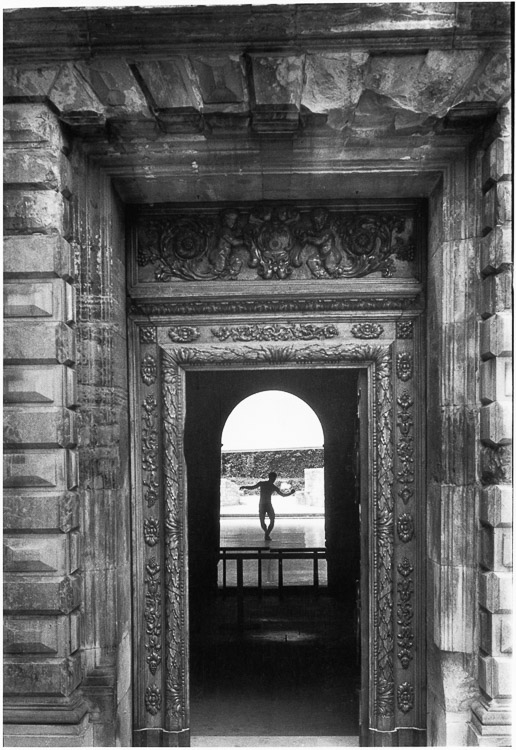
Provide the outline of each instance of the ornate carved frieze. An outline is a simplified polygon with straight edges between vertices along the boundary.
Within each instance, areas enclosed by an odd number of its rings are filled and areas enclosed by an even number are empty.
[[[130,310],[131,314],[139,316],[152,317],[179,315],[189,316],[194,315],[239,314],[298,313],[327,312],[340,312],[360,310],[372,311],[377,310],[402,310],[420,306],[420,297],[411,295],[400,297],[380,296],[373,298],[356,297],[352,298],[321,298],[279,299],[217,300],[211,301],[199,300],[156,302],[132,301]]]
[[[205,212],[140,217],[137,226],[137,262],[140,267],[152,266],[154,280],[159,282],[248,278],[284,280],[288,278],[342,279],[363,277],[376,272],[385,278],[395,276],[398,262],[409,266],[414,260],[411,219],[401,214],[376,212],[362,213],[333,210],[320,206],[311,209],[280,206],[257,205],[247,209],[227,208],[216,214]]]
[[[146,576],[144,581],[146,589],[145,596],[145,608],[144,613],[146,637],[145,647],[147,652],[146,660],[150,671],[154,676],[161,662],[161,639],[162,625],[161,621],[162,613],[160,567],[155,557],[151,557],[145,566]]]
[[[399,407],[397,418],[397,425],[399,429],[400,435],[397,445],[397,454],[401,467],[398,471],[398,481],[405,485],[414,483],[414,439],[412,434],[413,424],[413,416],[411,410],[414,402],[411,396],[405,391],[402,395],[397,398],[397,403]],[[403,500],[407,502],[409,498],[409,494],[405,493]]]
[[[186,343],[196,341],[200,336],[200,331],[198,327],[184,326],[175,326],[168,329],[168,335],[171,341],[178,343]]]
[[[226,326],[211,330],[212,334],[221,341],[225,341],[229,339],[233,341],[275,341],[300,340],[329,339],[338,336],[338,328],[334,325],[296,324],[297,325],[271,324],[269,325],[254,325]]]
[[[408,668],[413,658],[414,634],[412,626],[412,622],[414,617],[414,611],[412,600],[414,585],[411,575],[414,569],[408,558],[404,557],[397,567],[400,577],[397,584],[398,601],[397,602],[397,621],[398,627],[397,640],[399,649],[398,654],[398,658],[404,670]]]
[[[354,337],[360,339],[372,339],[379,338],[385,330],[382,325],[375,323],[360,323],[362,324],[357,324],[351,327],[351,331]]]

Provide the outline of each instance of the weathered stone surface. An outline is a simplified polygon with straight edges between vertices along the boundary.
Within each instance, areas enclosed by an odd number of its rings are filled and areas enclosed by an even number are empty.
[[[88,82],[105,109],[107,117],[128,119],[128,117],[145,118],[151,118],[151,114],[146,100],[134,77],[133,73],[127,61],[121,58],[104,57],[100,58],[96,57],[87,61],[75,62],[75,68]]]
[[[75,291],[73,286],[61,279],[51,281],[11,283],[4,283],[4,314],[7,318],[30,317],[52,317],[70,324],[75,322]]]
[[[16,747],[93,747],[93,726],[90,721],[90,716],[86,715],[77,723],[60,724],[56,723],[36,724],[17,724],[9,723],[4,728],[4,746]]]
[[[4,238],[4,273],[6,278],[21,277],[43,277],[60,276],[68,280],[73,279],[73,255],[71,246],[65,239],[57,235],[51,236],[40,234],[11,236]]]
[[[78,611],[65,616],[41,617],[36,615],[24,616],[9,615],[4,618],[4,654],[35,655],[56,657],[67,656],[77,650],[79,639],[79,632],[80,616]]]
[[[65,574],[76,572],[78,565],[78,556],[77,534],[74,532],[70,534],[47,535],[35,534],[19,536],[4,534],[4,571],[11,573],[37,573]]]
[[[513,515],[513,500],[512,489],[510,486],[498,485],[492,485],[482,489],[481,493],[480,510],[480,521],[483,523],[492,527],[505,526],[511,526]]]
[[[67,203],[61,194],[51,191],[36,191],[13,189],[4,192],[4,231],[8,234],[24,234],[35,232],[46,234],[56,234],[62,232],[66,222],[67,212]]]
[[[481,609],[480,612],[480,647],[486,653],[493,656],[502,656],[512,653],[512,618],[506,614],[498,614],[494,615]]]
[[[70,124],[103,124],[105,120],[104,107],[86,80],[78,73],[73,63],[65,63],[60,69],[48,94],[49,99],[59,111],[62,120]]]
[[[474,646],[474,622],[470,613],[474,610],[476,595],[476,580],[477,574],[476,567],[471,567],[460,565],[441,565],[430,562],[433,574],[434,596],[434,613],[433,636],[434,642],[442,651],[471,653]]]
[[[10,143],[19,146],[30,144],[31,149],[38,148],[43,148],[59,155],[63,144],[63,138],[59,121],[46,105],[41,103],[9,103],[4,106],[4,141],[6,145]],[[33,84],[39,89],[38,79],[40,76],[46,80],[54,80],[56,72],[54,68],[32,68],[20,72],[21,96],[29,95]],[[13,69],[6,68],[4,72],[9,76]],[[9,96],[4,88],[4,95]]]
[[[30,694],[49,694],[69,696],[80,682],[82,678],[80,656],[69,656],[65,659],[47,658],[44,662],[32,661],[24,661],[4,660],[4,685],[8,686],[8,695],[27,694],[27,688],[30,684]]]
[[[430,484],[428,492],[428,509],[427,513],[428,523],[428,553],[431,560],[442,565],[455,565],[459,560],[465,565],[474,565],[478,555],[477,540],[478,489],[473,485],[463,487],[452,485],[440,485]]]
[[[197,77],[202,98],[204,111],[216,111],[220,112],[243,111],[249,106],[249,97],[244,68],[244,59],[239,55],[231,54],[217,56],[199,55],[189,57]]]
[[[480,572],[479,577],[479,604],[490,612],[495,613],[506,613],[511,612],[513,601],[512,576],[511,572],[495,571],[488,572]]]
[[[16,407],[4,409],[4,419],[3,428],[4,446],[16,449],[25,448],[58,447],[71,448],[77,444],[77,425],[76,414],[68,409],[49,407],[44,407],[39,409],[26,407],[22,410]]]
[[[480,451],[480,461],[481,479],[484,484],[503,484],[511,482],[512,472],[512,445],[508,445],[495,448],[486,445],[482,445]]]
[[[509,52],[502,51],[487,57],[487,61],[482,71],[475,77],[461,93],[456,103],[461,102],[494,102],[498,104],[504,103],[511,94],[511,66]]]
[[[79,526],[79,507],[77,494],[72,492],[55,493],[47,492],[41,492],[37,494],[21,492],[5,491],[3,500],[4,512],[4,530],[16,532],[31,530],[40,532],[49,531],[58,531],[67,532]]]
[[[4,367],[4,404],[43,403],[50,405],[72,407],[77,404],[76,391],[76,371],[64,365],[15,365]]]
[[[513,280],[512,267],[499,273],[494,273],[486,277],[482,282],[480,301],[480,314],[484,319],[495,313],[499,313],[511,309],[512,305],[512,292]]]
[[[512,324],[510,312],[493,315],[488,319],[480,323],[480,354],[483,359],[487,359],[491,357],[507,357],[512,355]]]
[[[187,58],[175,56],[166,60],[137,63],[137,69],[147,88],[152,98],[153,105],[159,110],[180,110],[186,108],[192,111],[199,111],[202,106],[202,99],[194,78],[190,74],[190,64]]]
[[[480,437],[483,442],[494,447],[508,444],[512,442],[512,406],[509,400],[502,402],[495,402],[482,407],[480,411]]]
[[[63,323],[41,323],[20,321],[5,323],[4,336],[4,353],[5,361],[9,364],[73,364],[75,360],[75,336],[73,330]]]
[[[510,223],[503,226],[497,226],[481,241],[480,272],[485,275],[498,272],[510,266],[512,262],[512,231]]]
[[[510,358],[502,357],[495,357],[481,363],[479,371],[480,375],[480,399],[483,404],[489,404],[496,401],[501,401],[509,400],[512,394],[512,362]]]
[[[36,576],[30,577],[19,574],[11,574],[4,579],[4,609],[6,613],[38,612],[45,613],[62,613],[67,614],[78,607],[81,601],[82,589],[81,579],[77,575],[60,578]]]
[[[512,694],[512,661],[509,657],[499,656],[479,656],[479,684],[482,689],[489,696],[494,698],[499,697],[510,697]]]
[[[364,90],[363,81],[369,54],[364,51],[350,51],[352,52],[316,53],[306,54],[305,65],[305,81],[302,94],[301,105],[313,113],[329,114],[329,124],[333,127],[337,116],[343,124],[352,117],[354,110]]]
[[[483,212],[484,232],[488,232],[498,225],[502,225],[508,222],[512,221],[512,183],[508,181],[502,181],[495,184],[487,191],[483,197]]]
[[[389,98],[400,108],[441,117],[457,102],[461,90],[471,76],[471,71],[477,66],[482,54],[479,50],[433,50],[424,55],[408,55],[401,57],[380,56],[371,58],[367,75],[365,79],[365,86],[376,93]]]
[[[502,527],[498,527],[494,528],[482,525],[480,535],[480,562],[486,568],[492,571],[504,571],[512,568],[512,528]]]
[[[482,178],[484,190],[487,190],[492,184],[501,180],[509,180],[512,173],[512,164],[511,160],[512,156],[511,144],[509,140],[505,138],[497,138],[491,143],[486,152],[483,161],[483,167]]]
[[[60,450],[45,452],[9,453],[4,456],[4,488],[38,487],[50,489],[56,488],[63,489],[73,489],[77,484],[77,476],[76,455],[73,450]]]
[[[68,159],[61,153],[57,159],[56,154],[43,149],[33,150],[10,149],[4,152],[4,188],[17,187],[25,187],[25,189],[51,190],[65,192],[69,192],[72,179]]]

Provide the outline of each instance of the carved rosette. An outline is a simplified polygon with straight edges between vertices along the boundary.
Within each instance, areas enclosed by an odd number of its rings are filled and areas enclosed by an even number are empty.
[[[414,247],[412,243],[412,223],[408,216],[396,213],[374,212],[365,213],[334,210],[321,206],[310,209],[287,206],[272,207],[257,205],[249,209],[227,208],[218,212],[170,213],[159,218],[139,216],[137,229],[137,263],[142,268],[151,265],[155,282],[241,279],[285,280],[289,278],[334,279],[359,278],[376,272],[385,278],[397,275],[397,261],[411,265],[414,260]]]
[[[401,352],[397,354],[396,362],[397,374],[399,379],[403,381],[407,381],[411,379],[413,374],[413,359],[411,354],[407,352]]]
[[[196,341],[200,336],[200,332],[199,328],[190,326],[174,326],[168,329],[168,335],[171,341],[178,343],[186,343]]]
[[[409,320],[402,320],[396,322],[396,339],[413,339],[413,332],[414,326],[413,321]]]
[[[384,327],[379,324],[375,323],[360,323],[362,324],[357,324],[351,327],[351,331],[354,337],[360,339],[372,339],[379,338],[384,331]]]

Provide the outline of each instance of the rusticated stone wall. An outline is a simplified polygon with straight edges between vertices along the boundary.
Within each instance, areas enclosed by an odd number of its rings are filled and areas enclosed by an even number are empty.
[[[511,476],[512,441],[512,328],[511,305],[512,279],[512,172],[511,149],[511,111],[508,105],[500,113],[492,135],[496,136],[488,146],[483,157],[481,186],[482,196],[481,235],[478,269],[480,273],[480,294],[478,298],[480,317],[479,331],[480,367],[480,453],[479,470],[482,487],[480,494],[479,605],[480,646],[479,673],[480,698],[474,706],[468,739],[470,745],[511,744],[511,722],[510,699],[512,691],[511,631],[512,613],[512,499]]]
[[[8,104],[5,113],[5,155],[7,170],[4,197],[5,269],[5,380],[4,443],[5,573],[4,586],[6,658],[4,670],[6,745],[92,744],[93,736],[87,715],[87,705],[79,689],[83,676],[81,653],[82,590],[78,461],[76,318],[73,253],[70,222],[71,164],[65,153],[66,144],[56,117],[43,104]]]

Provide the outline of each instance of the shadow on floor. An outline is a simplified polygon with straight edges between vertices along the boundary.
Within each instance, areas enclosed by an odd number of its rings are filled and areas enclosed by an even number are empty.
[[[270,736],[344,737],[358,735],[358,706],[359,670],[356,658],[353,608],[325,594],[315,595],[311,592],[287,589],[282,601],[276,593],[267,592],[260,598],[255,590],[246,594],[244,605],[244,630],[239,634],[237,628],[237,605],[235,596],[219,596],[192,615],[191,658],[191,718],[192,736]]]

